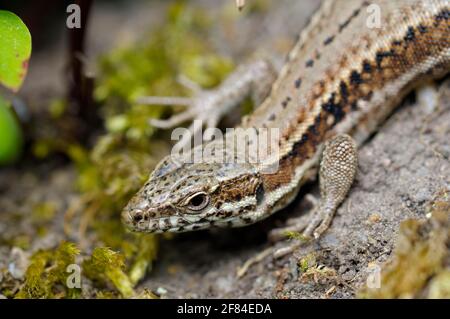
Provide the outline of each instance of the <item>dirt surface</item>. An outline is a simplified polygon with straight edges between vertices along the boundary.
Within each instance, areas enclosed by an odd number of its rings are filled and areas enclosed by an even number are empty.
[[[437,193],[450,187],[450,145],[449,141],[450,131],[448,124],[450,120],[450,87],[448,82],[440,87],[439,115],[428,115],[423,106],[407,102],[383,125],[373,139],[359,150],[359,169],[356,181],[349,196],[338,211],[329,230],[316,244],[301,249],[292,256],[276,261],[271,256],[251,268],[243,278],[237,279],[236,271],[246,260],[269,246],[265,238],[267,230],[282,224],[281,219],[306,213],[309,205],[300,196],[295,202],[263,223],[241,229],[225,230],[216,233],[182,234],[174,240],[164,242],[161,250],[160,263],[142,286],[149,287],[161,286],[167,289],[170,297],[196,297],[315,298],[327,297],[338,298],[349,298],[366,281],[369,263],[382,264],[389,257],[394,245],[400,222],[408,218],[426,219],[425,207]],[[335,270],[335,276],[323,278],[316,284],[312,278],[301,278],[298,272],[297,261],[315,250],[317,263]],[[318,193],[315,184],[310,191]]]
[[[367,278],[369,263],[381,264],[388,259],[393,248],[400,222],[408,218],[426,219],[425,207],[437,193],[450,188],[450,83],[444,81],[438,84],[438,102],[434,112],[422,101],[416,102],[412,95],[359,151],[359,169],[356,181],[349,196],[339,209],[330,228],[318,242],[303,248],[291,256],[278,260],[268,257],[252,267],[243,278],[237,278],[236,271],[247,260],[270,246],[266,237],[269,230],[282,225],[287,218],[306,214],[311,207],[303,198],[306,193],[318,194],[317,183],[308,184],[294,203],[266,221],[244,228],[181,234],[169,240],[162,239],[160,253],[152,271],[138,287],[158,291],[164,298],[273,298],[352,298]],[[62,165],[59,161],[34,163],[27,161],[14,168],[2,169],[0,175],[0,269],[7,269],[13,257],[12,250],[19,234],[36,233],[26,253],[39,249],[55,247],[61,239],[76,240],[65,236],[62,228],[64,213],[71,202],[79,196],[74,189],[76,170],[69,164]],[[317,5],[316,1],[303,2],[292,0],[284,0],[270,6],[270,11],[247,16],[231,26],[218,23],[211,31],[211,40],[222,54],[227,54],[236,59],[246,59],[255,54],[270,54],[279,65],[313,10]],[[141,3],[118,10],[95,7],[95,26],[91,38],[101,37],[102,32],[118,24],[118,34],[132,41],[139,38],[139,30],[148,29],[157,24],[161,12],[166,7],[161,2]],[[27,84],[23,91],[23,98],[37,110],[46,106],[51,96],[61,94],[62,62],[60,44],[55,44],[52,55],[39,54],[33,58]],[[49,201],[55,204],[55,216],[52,221],[52,227],[44,234],[38,234],[38,223],[31,214],[34,205],[43,201]],[[115,45],[117,38],[109,36],[91,47],[89,57],[93,61],[98,54]],[[209,1],[192,1],[192,5],[203,6],[219,18],[225,0],[213,4]],[[298,260],[309,260],[316,272],[299,273]],[[49,80],[36,81],[44,72]]]

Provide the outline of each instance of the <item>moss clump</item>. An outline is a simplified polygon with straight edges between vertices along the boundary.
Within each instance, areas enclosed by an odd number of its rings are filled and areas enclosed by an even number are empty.
[[[229,59],[216,54],[205,39],[212,22],[206,13],[181,0],[168,7],[166,23],[133,46],[116,49],[101,58],[99,62],[99,74],[96,79],[95,96],[105,128],[91,150],[79,145],[70,134],[74,121],[61,121],[69,112],[66,101],[57,100],[50,106],[47,122],[39,125],[50,129],[36,131],[33,153],[39,158],[44,158],[55,152],[66,154],[74,163],[79,173],[76,183],[78,189],[82,194],[80,200],[69,208],[65,216],[65,232],[69,235],[80,239],[80,246],[87,249],[94,247],[92,253],[82,264],[84,279],[94,281],[94,292],[97,298],[129,297],[148,298],[154,296],[150,293],[135,294],[133,288],[151,267],[158,251],[158,236],[126,232],[120,221],[120,212],[132,195],[141,187],[160,158],[169,152],[168,138],[157,136],[157,129],[147,124],[150,117],[158,118],[182,110],[178,108],[140,105],[134,101],[138,96],[151,95],[164,95],[181,96],[191,94],[176,81],[178,75],[185,75],[207,89],[220,83],[233,67]],[[61,260],[66,260],[56,252],[68,250],[61,247],[55,250],[40,251],[33,256],[25,277],[25,281],[16,298],[53,298],[86,297],[84,292],[68,290],[63,284],[61,272],[54,270],[63,267]],[[33,226],[44,233],[56,209],[49,203],[39,203],[33,209]],[[66,123],[62,129],[56,123]]]
[[[176,80],[178,75],[183,74],[204,87],[211,87],[217,85],[231,70],[233,66],[229,59],[215,54],[205,39],[208,28],[212,23],[205,12],[188,5],[183,1],[179,1],[169,7],[167,14],[167,23],[159,28],[148,37],[149,41],[143,41],[134,46],[125,48],[118,48],[102,58],[99,65],[100,74],[95,92],[96,100],[103,105],[103,115],[109,134],[122,134],[128,139],[146,139],[154,133],[155,129],[147,124],[150,117],[160,117],[165,108],[154,106],[146,106],[136,103],[136,98],[147,95],[168,95],[177,96],[189,94]]]
[[[145,235],[136,235],[139,237],[138,250],[135,255],[129,271],[129,276],[132,283],[135,284],[144,276],[151,266],[149,262],[155,259],[158,247],[158,241],[154,239],[155,235]]]
[[[109,283],[113,285],[121,294],[124,298],[131,297],[134,293],[132,281],[124,271],[125,269],[125,259],[123,255],[105,247],[99,247],[94,249],[91,258],[83,262],[83,271],[86,277],[99,283],[104,285]]]
[[[25,280],[23,285],[14,298],[75,298],[80,296],[80,290],[76,288],[68,288],[66,284],[68,274],[66,270],[68,266],[75,263],[75,258],[80,252],[74,243],[62,242],[56,250],[49,250],[39,251],[32,256],[30,263],[25,274]]]
[[[299,269],[301,273],[306,273],[310,268],[318,266],[317,265],[316,256],[312,253],[309,254],[299,259],[298,263]]]
[[[130,298],[157,298],[153,293],[144,291],[136,294],[134,290],[134,285],[145,273],[148,261],[153,259],[156,249],[153,245],[156,241],[146,240],[145,236],[140,236],[139,246],[142,250],[137,254],[132,264],[130,275],[126,273],[127,266],[124,255],[109,248],[103,247],[96,247],[90,256],[84,256],[80,269],[80,284],[84,284],[81,279],[84,278],[95,282],[95,288],[84,291],[79,288],[69,288],[70,276],[75,273],[68,267],[75,264],[76,258],[81,252],[74,243],[62,242],[57,249],[41,250],[35,253],[30,259],[30,263],[25,274],[25,279],[17,293],[12,292],[8,287],[2,287],[3,293],[7,293],[8,297],[21,298],[84,298],[89,297],[93,294],[97,298],[115,298],[119,297]]]
[[[299,232],[293,231],[286,231],[285,234],[286,237],[291,240],[297,240],[302,242],[306,242],[310,241],[310,238],[306,237],[306,236]]]
[[[450,202],[446,193],[441,198],[433,202],[430,208],[431,219],[425,221],[413,220],[406,220],[401,224],[399,236],[392,260],[382,269],[381,285],[379,289],[364,288],[358,296],[368,298],[450,298],[450,267],[448,263],[450,239]]]
[[[167,23],[159,28],[148,37],[149,41],[142,41],[131,47],[117,49],[101,58],[99,65],[100,72],[95,90],[95,98],[101,106],[101,115],[105,123],[106,133],[100,137],[90,152],[74,144],[67,148],[67,152],[77,166],[79,171],[78,186],[83,195],[85,206],[80,220],[79,235],[83,239],[85,233],[92,229],[101,245],[121,252],[125,258],[124,263],[134,283],[144,276],[145,270],[151,268],[151,261],[156,258],[157,244],[157,236],[137,235],[126,232],[120,223],[120,212],[132,195],[141,187],[160,158],[169,152],[169,143],[158,141],[154,135],[157,130],[148,124],[148,118],[162,116],[167,107],[138,105],[135,101],[137,97],[145,95],[185,95],[189,93],[175,79],[182,73],[206,88],[216,85],[231,71],[232,65],[230,61],[214,53],[205,38],[210,22],[206,13],[194,8],[183,1],[179,1],[169,7],[167,14]]]

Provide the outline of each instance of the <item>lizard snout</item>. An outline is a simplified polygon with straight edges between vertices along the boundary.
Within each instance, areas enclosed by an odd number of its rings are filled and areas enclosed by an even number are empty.
[[[125,226],[130,229],[134,229],[136,225],[137,224],[142,220],[144,215],[142,210],[136,209],[132,210],[127,207],[122,211],[121,215],[122,221]]]

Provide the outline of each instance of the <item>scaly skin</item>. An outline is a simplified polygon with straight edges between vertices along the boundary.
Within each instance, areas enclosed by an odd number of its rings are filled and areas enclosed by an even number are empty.
[[[261,158],[259,163],[225,163],[213,164],[203,163],[178,165],[169,157],[160,163],[147,182],[124,209],[122,216],[125,225],[134,231],[159,233],[188,231],[213,227],[244,226],[265,218],[285,206],[296,196],[301,185],[316,171],[324,145],[342,134],[349,134],[359,146],[394,109],[405,95],[424,81],[446,75],[450,69],[450,29],[448,0],[411,0],[391,1],[334,0],[325,1],[301,35],[286,64],[273,86],[269,95],[255,112],[242,120],[241,128],[279,128],[281,133],[277,143],[280,149],[275,155]],[[334,181],[332,175],[324,172],[322,190],[327,187],[330,191],[323,194],[322,204],[336,197],[326,213],[320,211],[321,221],[314,220],[308,230],[318,236],[328,226],[333,212],[343,199],[353,179],[356,160],[351,147],[342,157],[336,156],[338,147],[325,154],[326,163],[330,157],[337,167],[343,166],[346,172]],[[367,23],[373,8],[371,4],[378,5],[381,10],[381,28],[368,28]],[[278,171],[266,173],[262,167],[273,162],[279,163]],[[247,90],[241,90],[239,97],[248,94]],[[226,88],[220,86],[217,91],[223,93]],[[225,146],[236,152],[236,146]],[[226,95],[221,94],[222,100],[227,100]],[[334,171],[333,167],[324,171]],[[222,151],[218,145],[216,151]]]

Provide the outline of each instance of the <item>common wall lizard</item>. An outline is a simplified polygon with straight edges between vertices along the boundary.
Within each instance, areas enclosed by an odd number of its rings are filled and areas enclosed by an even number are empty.
[[[279,148],[275,159],[279,165],[277,171],[268,173],[253,163],[176,163],[169,155],[159,164],[143,187],[132,199],[122,213],[123,222],[132,230],[142,232],[180,232],[209,228],[213,226],[224,227],[244,226],[262,220],[288,204],[297,194],[301,185],[315,173],[322,157],[320,169],[321,202],[309,224],[298,223],[285,229],[303,231],[304,235],[318,237],[329,226],[334,212],[343,200],[351,186],[357,166],[356,147],[365,141],[394,109],[405,95],[425,81],[445,76],[450,71],[450,29],[448,0],[372,0],[326,0],[313,16],[309,24],[302,32],[285,65],[272,87],[273,71],[267,62],[257,62],[240,68],[215,90],[204,91],[189,82],[184,83],[197,93],[193,98],[149,98],[148,102],[167,104],[189,104],[186,112],[166,121],[152,121],[155,126],[171,127],[194,117],[207,121],[209,126],[214,126],[222,115],[229,111],[252,91],[257,102],[267,95],[260,106],[249,116],[242,120],[240,128],[279,128],[281,133],[277,141]],[[281,238],[284,231],[274,230],[272,237]]]

